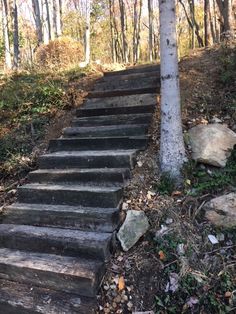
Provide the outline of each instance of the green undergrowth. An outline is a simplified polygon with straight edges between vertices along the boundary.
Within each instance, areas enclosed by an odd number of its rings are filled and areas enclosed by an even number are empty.
[[[70,82],[75,82],[89,73],[91,69],[85,68],[74,67],[63,71],[54,73],[50,72],[30,72],[15,73],[7,75],[0,75],[0,168],[2,177],[13,171],[27,159],[38,140],[44,137],[46,127],[49,123],[52,117],[60,110],[69,109],[72,105],[67,93],[70,88]]]
[[[236,187],[236,149],[234,149],[231,154],[225,167],[221,168],[212,167],[198,164],[193,161],[189,161],[185,166],[183,170],[183,192],[189,195],[196,196],[208,193],[215,193],[220,192],[227,188]],[[158,192],[163,195],[171,195],[176,189],[175,182],[171,178],[171,177],[165,174],[161,176],[160,181],[155,187]]]
[[[185,168],[185,189],[187,194],[194,195],[200,195],[206,193],[215,193],[220,192],[228,188],[235,187],[236,185],[236,149],[234,149],[225,167],[223,168],[219,168],[203,166],[200,166],[193,162],[188,163]]]

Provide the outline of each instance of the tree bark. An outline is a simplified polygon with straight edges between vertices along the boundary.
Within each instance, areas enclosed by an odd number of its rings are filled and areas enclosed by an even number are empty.
[[[47,25],[48,37],[48,41],[52,40],[52,31],[51,26],[52,28],[51,21],[51,17],[50,12],[49,3],[48,1],[50,0],[45,0],[46,12],[46,21]]]
[[[90,62],[90,53],[91,55],[90,48],[90,23],[91,5],[90,0],[86,0],[86,21],[85,38],[85,60],[86,64],[89,64]]]
[[[149,20],[149,61],[152,62],[153,60],[153,0],[148,0],[148,4]]]
[[[36,27],[36,31],[37,35],[38,47],[42,42],[43,44],[43,35],[42,24],[40,10],[39,1],[37,0],[32,0],[32,4],[34,17]]]
[[[164,0],[159,1],[160,15],[160,40],[161,48],[160,46],[161,58],[161,134],[160,157],[160,166],[163,174],[167,174],[172,178],[178,182],[181,178],[181,170],[186,159],[182,128],[180,94],[177,47],[176,24],[176,15],[175,0]]]
[[[191,28],[193,33],[196,35],[198,42],[199,47],[204,47],[204,45],[202,37],[200,35],[200,29],[198,23],[196,22],[195,15],[191,13],[193,21],[192,19],[192,22],[190,18],[188,15],[188,13],[184,4],[182,0],[179,0],[184,10],[186,18],[190,27]],[[192,43],[194,40],[195,39],[192,39]],[[193,44],[192,46],[194,46]]]
[[[221,22],[222,26],[221,33],[224,33],[228,32],[229,36],[232,37],[233,37],[233,31],[234,26],[233,19],[233,14],[232,10],[233,6],[233,1],[229,0],[216,0],[221,16],[222,24]]]
[[[111,49],[112,61],[113,63],[116,62],[115,45],[114,35],[114,31],[113,18],[114,20],[113,13],[112,4],[112,0],[109,0],[109,17],[110,27],[111,43]]]
[[[128,63],[128,48],[126,36],[125,25],[125,6],[123,0],[119,0],[120,13],[121,27],[122,38],[123,56],[123,61],[124,63]]]
[[[13,25],[13,32],[14,50],[13,65],[13,69],[17,70],[19,66],[19,58],[20,54],[19,49],[19,33],[18,16],[18,9],[17,2],[18,1],[14,0],[13,5],[13,20],[14,18]]]
[[[209,0],[204,0],[204,38],[205,46],[209,46],[210,42],[210,20],[209,22],[210,14],[210,5]]]
[[[5,68],[6,70],[10,70],[12,68],[11,55],[10,47],[9,30],[9,25],[8,20],[9,12],[8,7],[7,0],[2,0],[2,21],[3,35],[4,41],[5,59]]]
[[[60,37],[62,33],[61,28],[61,14],[60,1],[58,0],[53,0],[53,25],[54,29],[55,37]]]

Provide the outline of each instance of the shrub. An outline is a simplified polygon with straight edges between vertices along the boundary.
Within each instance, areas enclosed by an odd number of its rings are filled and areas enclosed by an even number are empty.
[[[74,40],[67,37],[63,37],[55,40],[51,41],[46,45],[41,45],[37,50],[35,56],[36,60],[36,64],[41,67],[53,70],[57,69],[60,70],[77,63],[81,62],[83,55],[83,48],[80,42]]]

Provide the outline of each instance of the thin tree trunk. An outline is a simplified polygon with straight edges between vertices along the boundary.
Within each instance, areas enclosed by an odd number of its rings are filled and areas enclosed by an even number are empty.
[[[186,159],[182,128],[180,95],[177,47],[176,24],[176,15],[175,0],[163,1],[159,1],[160,13],[160,33],[161,55],[161,134],[160,157],[160,164],[162,173],[170,176],[178,182],[181,177],[181,170]]]
[[[148,0],[148,4],[149,20],[149,61],[152,62],[153,60],[153,0]]]
[[[86,64],[89,64],[90,62],[90,19],[91,5],[90,0],[86,0],[86,22],[85,39],[85,60]]]
[[[19,66],[19,55],[20,57],[19,50],[19,33],[18,16],[18,9],[17,2],[18,1],[14,0],[13,5],[13,17],[14,21],[13,26],[13,33],[14,49],[13,66],[14,69],[17,70]]]
[[[9,32],[8,15],[9,11],[8,9],[7,0],[2,0],[2,21],[3,35],[4,41],[5,59],[5,68],[6,70],[10,70],[12,67],[11,56],[10,45]]]
[[[123,61],[124,63],[128,63],[128,51],[126,35],[125,28],[125,9],[123,0],[119,0],[120,13],[121,27],[122,38],[123,54]]]
[[[39,1],[37,0],[32,0],[32,4],[34,16],[35,23],[36,27],[36,31],[37,35],[38,47],[42,42],[43,44],[43,35],[42,24],[40,10]]]
[[[111,49],[112,61],[113,63],[116,62],[115,49],[114,33],[113,16],[112,4],[112,0],[109,0],[109,12],[110,26],[111,42]]]
[[[137,47],[136,49],[137,41],[136,43],[137,39],[137,33],[138,15],[137,10],[138,0],[134,0],[134,10],[133,27],[133,62],[136,63],[137,61]]]
[[[53,0],[53,25],[55,36],[56,37],[60,37],[62,32],[61,31],[61,12],[59,0]]]
[[[48,39],[49,41],[52,40],[52,36],[51,21],[50,10],[49,6],[49,2],[48,1],[50,0],[45,0],[46,12],[46,19],[48,34]]]
[[[199,32],[200,32],[199,26],[197,22],[196,21],[195,16],[193,21],[192,22],[188,15],[188,13],[184,4],[182,0],[179,0],[179,1],[181,4],[184,10],[186,18],[191,29],[195,31],[194,32],[196,36],[198,41],[199,47],[204,47],[203,39],[201,37]],[[192,16],[193,18],[193,15]]]
[[[204,38],[205,46],[209,46],[210,42],[210,24],[209,20],[210,14],[210,5],[209,0],[204,0]]]

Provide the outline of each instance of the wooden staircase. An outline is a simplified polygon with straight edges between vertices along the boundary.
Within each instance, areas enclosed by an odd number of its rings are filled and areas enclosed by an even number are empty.
[[[32,314],[36,313],[51,314],[72,314],[76,313],[87,314],[94,313],[96,309],[96,296],[105,272],[105,264],[109,259],[112,249],[112,238],[120,223],[120,208],[122,201],[123,189],[130,177],[130,170],[134,167],[138,152],[145,149],[148,143],[148,129],[156,104],[156,94],[159,83],[159,66],[146,66],[105,74],[85,101],[83,106],[77,111],[71,127],[63,130],[62,137],[51,141],[47,153],[39,158],[39,169],[29,174],[28,183],[18,188],[18,202],[6,208],[0,227],[0,314]]]

